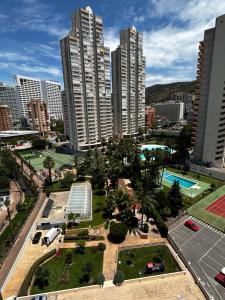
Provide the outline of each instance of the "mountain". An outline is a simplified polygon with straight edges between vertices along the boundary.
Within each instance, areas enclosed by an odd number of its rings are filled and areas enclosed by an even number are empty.
[[[196,81],[191,81],[189,82],[178,82],[167,84],[157,84],[146,88],[145,91],[146,95],[145,97],[146,101],[146,105],[149,105],[153,103],[162,102],[169,100],[172,93],[177,92],[188,92],[192,93],[195,91],[195,87]]]

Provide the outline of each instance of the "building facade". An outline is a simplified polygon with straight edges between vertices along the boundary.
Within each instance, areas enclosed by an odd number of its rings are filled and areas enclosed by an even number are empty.
[[[145,124],[145,58],[143,55],[143,37],[142,33],[137,32],[135,26],[121,31],[120,36],[120,45],[116,50],[112,52],[112,92],[114,135],[119,137],[128,136],[133,136],[137,135],[139,127],[144,128]]]
[[[72,149],[87,149],[93,146],[100,145],[103,138],[108,139],[112,134],[112,112],[111,97],[110,74],[110,49],[104,46],[102,18],[94,14],[89,6],[78,10],[73,14],[72,21],[72,28],[68,35],[61,40],[61,50],[64,80],[64,84],[66,95],[66,101],[68,116],[70,144]]]
[[[18,129],[20,126],[20,120],[19,109],[16,97],[15,87],[13,86],[4,85],[1,81],[0,83],[0,105],[7,105],[10,110],[11,116],[12,118],[13,128]]]
[[[194,93],[184,92],[173,92],[175,93],[171,94],[171,100],[174,101],[183,102],[184,104],[184,118],[189,121],[192,121],[193,115],[193,101]]]
[[[225,14],[216,19],[216,27],[205,31],[204,39],[199,46],[199,54],[197,70],[197,83],[194,104],[193,135],[192,140],[194,148],[194,156],[195,160],[210,164],[215,167],[220,168],[224,167],[225,147]]]
[[[47,103],[44,101],[36,99],[32,99],[28,104],[27,106],[28,112],[28,122],[32,130],[35,130],[40,132],[43,134],[45,134],[49,132],[50,130],[50,126],[49,117],[47,109]]]
[[[13,129],[12,123],[12,119],[10,109],[7,105],[0,105],[0,131],[5,131]]]
[[[167,101],[169,102],[158,103],[154,105],[156,117],[165,118],[172,122],[182,122],[184,118],[184,103],[182,102]]]
[[[69,114],[67,108],[68,108],[66,100],[66,92],[64,91],[61,92],[62,104],[63,113],[64,129],[64,133],[65,137],[69,137]]]
[[[149,129],[153,127],[155,123],[155,108],[151,107],[147,108],[145,110],[145,128],[148,129]]]
[[[47,103],[47,107],[49,111],[50,118],[55,119],[62,119],[62,106],[60,84],[56,82],[52,81],[42,80],[36,78],[24,76],[16,75],[15,77],[16,95],[17,101],[20,107],[20,116],[23,122],[26,123],[28,116],[28,109],[27,104],[33,99],[39,99],[44,101]]]

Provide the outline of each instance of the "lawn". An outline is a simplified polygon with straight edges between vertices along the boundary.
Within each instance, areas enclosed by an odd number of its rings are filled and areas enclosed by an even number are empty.
[[[224,185],[212,193],[203,198],[202,200],[196,203],[188,209],[188,213],[193,216],[214,227],[224,232],[225,232],[225,218],[218,216],[213,213],[206,210],[205,208],[216,200],[221,196],[225,194],[225,187]]]
[[[125,279],[130,279],[137,278],[145,276],[149,276],[162,274],[175,272],[180,270],[174,259],[167,246],[163,245],[158,245],[156,246],[144,246],[139,248],[125,249],[120,251],[118,257],[118,262],[117,269],[123,271],[125,275]],[[164,272],[156,272],[152,274],[144,275],[143,272],[145,269],[146,263],[151,262],[158,262],[159,260],[164,264],[165,268]]]
[[[55,256],[42,265],[42,267],[47,268],[50,274],[49,277],[49,282],[47,286],[42,289],[35,285],[32,286],[31,290],[31,294],[35,294],[73,288],[95,284],[96,282],[96,275],[100,272],[102,272],[103,262],[103,252],[99,251],[97,247],[85,247],[85,254],[77,254],[73,248],[73,262],[71,266],[65,267],[66,249],[62,250],[61,256],[57,258]],[[90,282],[80,283],[80,279],[84,273],[88,273],[85,269],[87,263],[91,263],[91,273],[90,271],[91,278]]]
[[[73,165],[74,156],[66,154],[58,153],[57,153],[54,151],[48,150],[50,151],[34,151],[28,150],[30,151],[26,151],[20,152],[20,155],[26,160],[37,170],[43,169],[43,162],[47,156],[51,156],[55,162],[55,169],[59,169],[62,165],[66,164]]]

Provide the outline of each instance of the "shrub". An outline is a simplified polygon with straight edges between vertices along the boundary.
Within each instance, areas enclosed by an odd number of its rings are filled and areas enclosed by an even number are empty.
[[[65,264],[68,265],[72,264],[73,258],[73,254],[71,249],[67,249],[66,251]]]
[[[98,245],[98,250],[101,251],[105,251],[106,247],[107,246],[103,243],[101,241]]]
[[[63,223],[62,228],[62,234],[65,235],[66,225],[66,223]]]
[[[121,271],[117,271],[115,274],[113,282],[115,285],[121,285],[125,279],[125,276],[123,272]]]
[[[83,270],[85,273],[91,273],[93,269],[93,266],[91,262],[87,262],[84,267]]]
[[[85,283],[89,282],[90,278],[90,273],[86,273],[82,275],[82,276],[79,280],[80,283],[83,284],[81,283]]]
[[[141,229],[144,233],[148,233],[149,229],[149,227],[147,223],[145,223]]]
[[[108,222],[107,221],[104,225],[104,229],[106,229],[107,230],[109,226]]]
[[[77,236],[82,237],[80,236],[84,237],[82,236],[88,236],[88,230],[84,229],[86,230],[82,230],[78,232]]]
[[[97,284],[99,284],[100,286],[104,286],[103,285],[105,281],[105,275],[104,277],[103,273],[98,273],[96,278]]]
[[[132,261],[128,259],[126,262],[127,265],[131,265],[132,263]]]
[[[42,289],[46,286],[48,285],[48,281],[49,273],[48,269],[47,269],[43,267],[39,266],[37,269],[37,271],[35,273],[35,279],[34,283],[36,286],[37,284],[39,288]]]
[[[120,243],[124,241],[127,233],[128,229],[126,225],[122,223],[118,223],[112,222],[110,224],[110,232],[108,236],[108,238],[111,242],[116,243]]]
[[[76,249],[76,252],[80,254],[84,254],[85,252],[85,242],[80,241]]]

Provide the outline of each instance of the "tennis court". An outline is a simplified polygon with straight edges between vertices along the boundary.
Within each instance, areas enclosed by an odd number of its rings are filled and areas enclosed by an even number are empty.
[[[208,206],[207,205],[206,210],[224,218],[225,218],[225,195],[222,196]]]
[[[43,166],[43,162],[47,156],[51,156],[53,159],[55,163],[55,165],[54,169],[56,170],[60,168],[63,164],[73,165],[74,157],[75,156],[59,153],[57,153],[53,151],[41,151],[39,152],[22,154],[23,158],[29,162],[36,170],[40,170],[44,168]]]
[[[188,213],[193,216],[214,227],[224,232],[225,230],[225,185],[223,185],[223,186],[196,203],[188,209]]]

